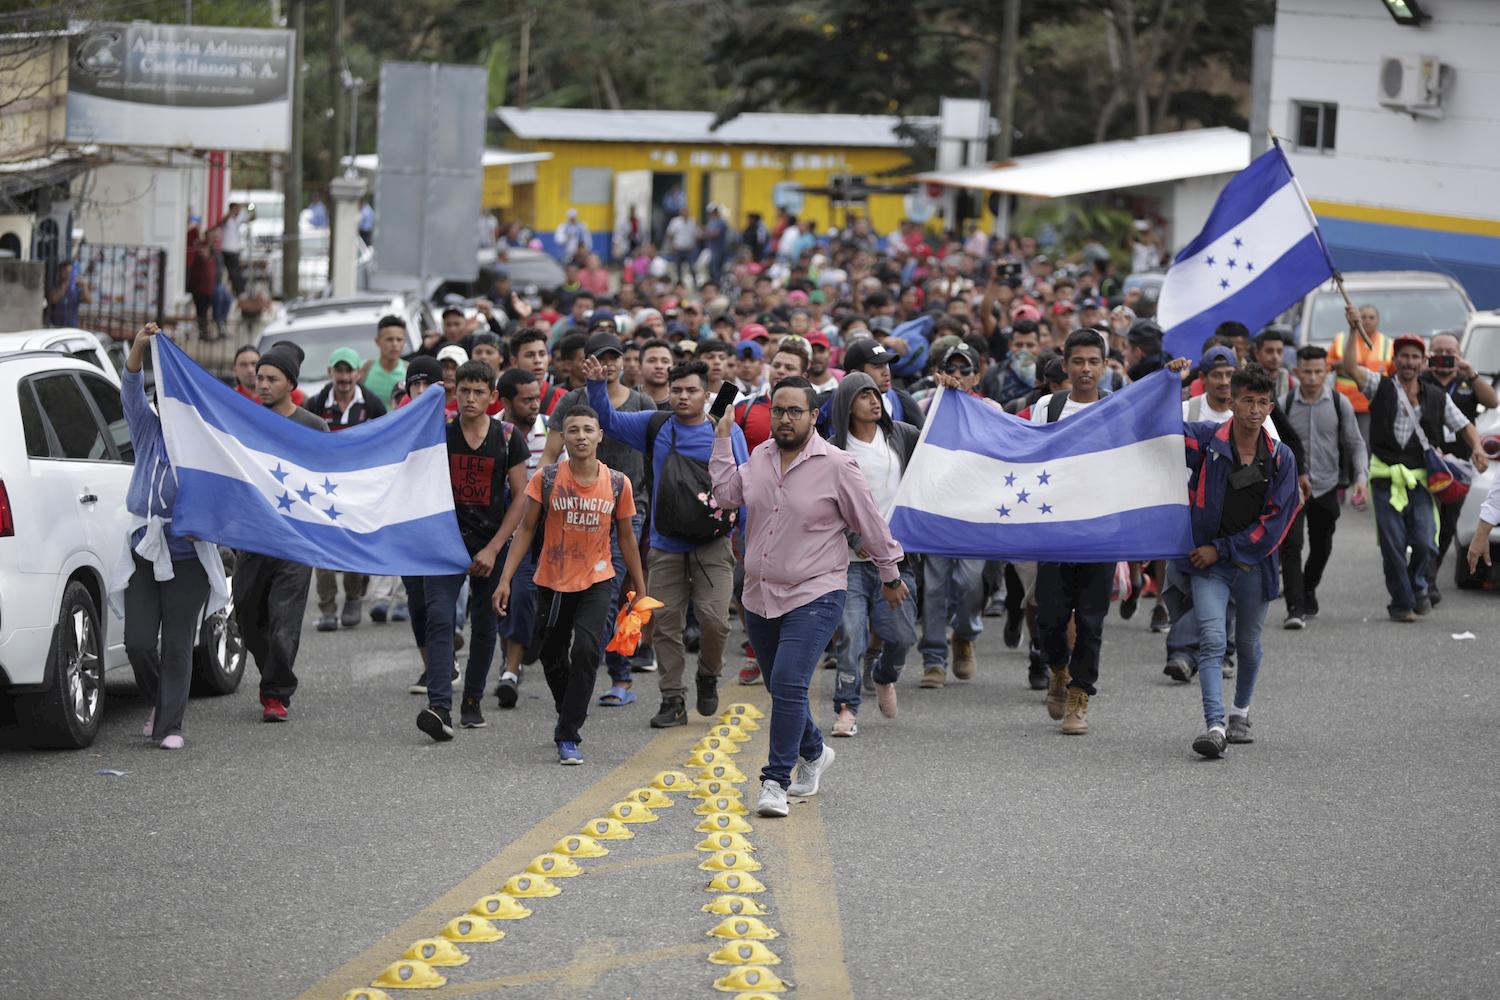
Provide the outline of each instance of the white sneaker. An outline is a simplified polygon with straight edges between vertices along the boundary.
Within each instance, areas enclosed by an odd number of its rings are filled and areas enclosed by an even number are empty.
[[[763,817],[786,817],[789,813],[789,807],[787,799],[787,792],[780,784],[768,779],[762,782],[762,788],[757,805],[757,814]]]
[[[786,791],[790,796],[811,797],[818,793],[821,776],[836,758],[833,748],[825,743],[822,754],[814,761],[799,760],[794,773],[794,780]]]

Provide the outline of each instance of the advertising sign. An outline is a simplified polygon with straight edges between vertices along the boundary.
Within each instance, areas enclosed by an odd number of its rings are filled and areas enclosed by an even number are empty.
[[[91,23],[70,38],[66,139],[77,144],[129,145],[267,152],[286,152],[290,138],[294,35],[291,31],[129,23]]]

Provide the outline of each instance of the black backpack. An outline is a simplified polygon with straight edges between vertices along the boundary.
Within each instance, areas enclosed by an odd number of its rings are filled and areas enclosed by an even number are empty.
[[[1053,392],[1049,399],[1047,410],[1047,423],[1053,423],[1059,420],[1071,393],[1065,391]],[[1101,388],[1099,392],[1101,401],[1110,392]]]
[[[659,534],[693,545],[702,545],[731,534],[737,525],[738,509],[722,510],[713,503],[711,475],[707,463],[684,456],[675,450],[675,422],[671,413],[659,412],[652,415],[648,423],[645,454],[645,487],[656,496],[651,509],[652,523]],[[661,469],[659,487],[652,486],[658,471],[654,467],[654,446],[662,427],[672,420],[672,447]]]
[[[542,467],[540,471],[541,479],[541,498],[540,503],[541,511],[537,527],[533,537],[531,551],[534,560],[540,557],[544,539],[546,518],[550,505],[551,494],[557,478],[558,464],[554,463]],[[625,480],[624,474],[617,470],[609,469],[613,495],[617,512]],[[616,516],[612,512],[611,519]]]
[[[1331,394],[1336,416],[1338,445],[1337,445],[1339,472],[1337,483],[1338,488],[1345,488],[1350,484],[1352,473],[1352,456],[1348,455],[1344,442],[1344,418],[1342,393],[1338,392],[1331,381],[1323,390]],[[1292,404],[1297,395],[1297,391],[1294,387],[1288,393],[1282,406],[1282,411],[1289,417]],[[1311,441],[1304,443],[1304,453],[1311,449]]]

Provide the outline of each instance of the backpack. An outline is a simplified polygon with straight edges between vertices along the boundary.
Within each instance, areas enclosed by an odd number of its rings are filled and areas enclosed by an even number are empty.
[[[1066,392],[1055,392],[1050,396],[1047,411],[1047,423],[1055,423],[1060,419],[1070,394]],[[1098,391],[1101,400],[1110,393],[1102,388]]]
[[[541,514],[537,529],[533,537],[531,551],[534,560],[540,557],[545,533],[545,519],[549,509],[552,490],[557,478],[558,463],[553,463],[542,467],[539,471],[541,478]],[[616,510],[620,502],[625,480],[624,474],[617,470],[609,469],[611,484]]]
[[[1339,472],[1337,482],[1339,488],[1348,487],[1350,480],[1350,458],[1347,454],[1344,442],[1344,414],[1343,407],[1347,402],[1343,395],[1331,386],[1325,386],[1325,392],[1332,394],[1337,423],[1337,441]],[[1292,403],[1297,394],[1295,387],[1288,392],[1281,409],[1289,418]],[[1311,441],[1303,443],[1305,452],[1311,448]]]
[[[645,477],[647,489],[655,498],[651,511],[652,523],[659,534],[693,545],[702,545],[731,534],[737,525],[738,509],[723,510],[713,502],[711,476],[707,463],[681,455],[675,449],[675,421],[671,430],[673,446],[661,471],[660,489],[654,488],[654,447],[661,428],[674,418],[672,413],[657,412],[648,421],[645,455]],[[673,526],[670,531],[663,529],[664,524]]]

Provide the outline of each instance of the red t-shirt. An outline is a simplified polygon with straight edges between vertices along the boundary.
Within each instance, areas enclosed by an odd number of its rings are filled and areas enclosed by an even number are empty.
[[[736,405],[736,422],[740,427],[745,438],[747,450],[752,451],[762,443],[770,438],[772,433],[769,396],[761,395]]]

